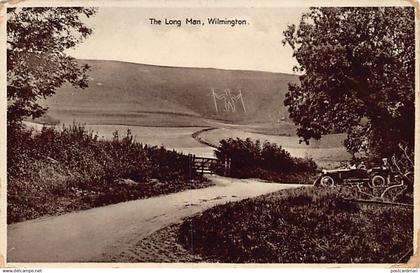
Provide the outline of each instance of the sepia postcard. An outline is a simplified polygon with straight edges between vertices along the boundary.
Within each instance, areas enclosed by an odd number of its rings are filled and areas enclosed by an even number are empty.
[[[2,96],[1,107],[1,186],[0,263],[3,268],[86,267],[238,267],[325,268],[329,267],[416,268],[420,266],[419,241],[419,128],[418,124],[419,68],[419,2],[406,1],[149,1],[29,1],[1,1]]]

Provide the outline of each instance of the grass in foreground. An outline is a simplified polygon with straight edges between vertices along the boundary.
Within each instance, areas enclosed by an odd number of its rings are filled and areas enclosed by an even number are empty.
[[[400,207],[387,207],[375,205],[361,205],[345,201],[340,198],[340,189],[299,188],[283,191],[235,203],[230,203],[212,208],[200,215],[189,219],[180,226],[179,239],[182,244],[193,253],[214,261],[232,263],[397,263],[412,246],[413,232],[413,211],[409,209]]]

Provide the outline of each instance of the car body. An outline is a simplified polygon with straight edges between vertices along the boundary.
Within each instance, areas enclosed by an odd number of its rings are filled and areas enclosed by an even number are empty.
[[[322,186],[326,187],[345,184],[349,184],[366,183],[372,187],[380,187],[384,186],[389,183],[388,175],[388,171],[383,169],[380,167],[376,167],[371,169],[355,168],[344,168],[329,170],[322,170],[322,172],[317,178],[314,183],[315,186]]]

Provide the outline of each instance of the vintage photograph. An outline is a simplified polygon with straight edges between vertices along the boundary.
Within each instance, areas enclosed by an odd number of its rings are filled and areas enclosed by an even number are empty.
[[[88,6],[27,6],[23,3],[8,6],[4,12],[6,21],[7,79],[7,182],[7,253],[3,253],[8,263],[115,263],[334,264],[419,264],[415,240],[414,194],[415,98],[416,10],[408,3],[398,6],[230,6],[123,6],[95,5],[94,1]]]

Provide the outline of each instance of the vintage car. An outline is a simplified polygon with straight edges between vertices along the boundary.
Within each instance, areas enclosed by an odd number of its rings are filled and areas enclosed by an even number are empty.
[[[345,168],[329,170],[322,170],[322,172],[317,178],[314,183],[314,186],[318,186],[329,187],[342,184],[349,184],[366,183],[371,187],[381,187],[385,186],[390,183],[389,178],[389,171],[380,167],[376,167],[371,169],[355,168]]]

